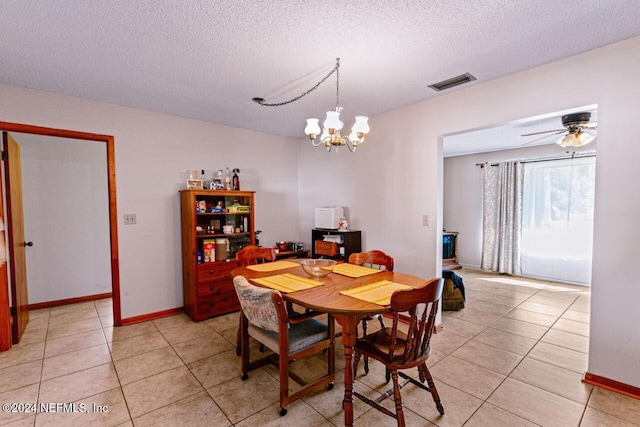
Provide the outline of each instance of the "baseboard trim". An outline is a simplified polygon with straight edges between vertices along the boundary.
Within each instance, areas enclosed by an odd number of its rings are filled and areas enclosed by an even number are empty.
[[[589,384],[625,395],[636,399],[640,399],[640,387],[633,386],[610,379],[586,372],[583,382]]]
[[[179,307],[177,308],[171,309],[132,317],[128,318],[122,319],[122,326],[129,325],[162,318],[167,317],[174,315],[184,313],[184,307]]]
[[[112,297],[112,293],[110,292],[108,293],[98,294],[86,296],[64,299],[39,303],[32,304],[28,304],[27,307],[29,311],[34,310],[46,308],[56,307],[66,305],[79,303],[93,301]]]

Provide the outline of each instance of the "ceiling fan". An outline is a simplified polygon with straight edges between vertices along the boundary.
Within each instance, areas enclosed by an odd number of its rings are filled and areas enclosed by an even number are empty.
[[[563,147],[581,147],[595,140],[595,136],[585,131],[597,129],[597,123],[589,123],[591,116],[591,112],[579,112],[562,116],[561,120],[564,129],[551,130],[520,135],[523,136],[528,136],[544,134],[550,134],[527,142],[522,145],[526,145],[543,139],[552,136],[565,133],[567,134],[555,141],[559,145]]]

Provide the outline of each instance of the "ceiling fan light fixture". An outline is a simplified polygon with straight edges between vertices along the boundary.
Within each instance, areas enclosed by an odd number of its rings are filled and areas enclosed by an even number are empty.
[[[577,132],[568,134],[555,142],[562,147],[572,147],[577,148],[586,145],[595,140],[595,137],[585,132],[578,130]]]

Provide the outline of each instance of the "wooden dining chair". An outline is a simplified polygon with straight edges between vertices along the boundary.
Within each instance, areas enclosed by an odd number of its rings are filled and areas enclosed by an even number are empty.
[[[300,315],[289,318],[281,293],[275,290],[259,287],[249,283],[244,276],[236,276],[234,280],[234,286],[242,308],[241,327],[242,380],[246,380],[250,371],[270,363],[278,367],[280,388],[280,416],[286,415],[288,404],[324,387],[332,390],[335,377],[335,329],[333,316],[328,315],[326,324],[314,318],[318,314]],[[328,363],[327,374],[311,382],[307,382],[290,370],[290,363],[323,351],[327,352]],[[276,353],[250,362],[249,341],[250,336]],[[288,382],[289,377],[302,386],[297,392],[290,393]]]
[[[398,426],[405,427],[400,389],[410,382],[431,393],[440,414],[444,416],[444,409],[441,403],[435,384],[426,364],[430,351],[430,339],[434,328],[436,315],[444,284],[444,279],[434,279],[415,289],[395,291],[391,298],[391,308],[393,312],[393,323],[391,328],[385,328],[356,340],[354,361],[354,379],[355,379],[360,358],[366,356],[383,363],[393,379],[393,388],[374,401],[357,392],[352,392],[356,397],[384,413],[396,419]],[[398,330],[400,314],[404,312],[408,312],[410,317],[407,333]],[[392,412],[380,405],[382,401],[392,395],[394,396],[396,413]],[[399,371],[414,368],[419,370],[419,381]],[[402,384],[398,384],[398,375],[406,380]],[[426,380],[427,386],[423,385]]]
[[[348,261],[350,264],[361,265],[382,270],[393,271],[394,265],[394,258],[379,250],[373,250],[366,252],[352,253],[349,257]],[[367,322],[377,318],[380,323],[381,329],[385,328],[382,315],[378,314],[374,315],[367,315],[363,317],[361,322],[364,336],[367,334]],[[368,358],[365,356],[364,363],[365,372],[369,373],[369,367]]]
[[[276,260],[276,255],[275,248],[269,248],[252,245],[248,245],[236,253],[236,262],[239,267],[259,264],[267,262],[272,262]],[[236,354],[241,355],[241,324],[239,324],[237,335]],[[264,345],[260,345],[260,351],[264,351]]]
[[[236,261],[239,266],[244,266],[253,265],[266,262],[272,262],[276,260],[276,255],[275,248],[260,247],[253,245],[248,245],[236,253]]]

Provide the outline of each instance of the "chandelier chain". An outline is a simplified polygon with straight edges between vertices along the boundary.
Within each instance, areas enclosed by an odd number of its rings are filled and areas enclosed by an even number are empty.
[[[339,58],[337,58],[336,71],[336,112],[339,106],[339,62]]]
[[[253,98],[253,101],[257,103],[262,106],[274,107],[286,105],[290,103],[294,102],[302,98],[310,93],[315,90],[330,77],[333,73],[337,73],[337,77],[338,79],[336,84],[337,88],[337,98],[339,95],[339,72],[340,60],[341,59],[337,58],[335,67],[320,81],[311,88],[303,93],[289,100],[277,103],[266,103],[263,98]]]

